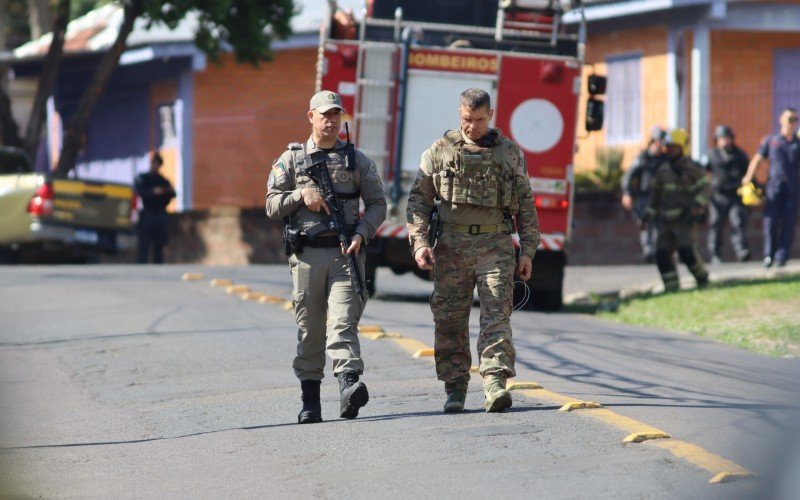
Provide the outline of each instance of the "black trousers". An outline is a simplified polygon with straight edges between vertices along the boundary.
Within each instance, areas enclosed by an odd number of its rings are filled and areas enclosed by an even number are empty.
[[[140,212],[140,216],[137,228],[138,232],[138,263],[147,263],[152,249],[152,262],[159,264],[163,263],[163,247],[167,244],[168,226],[168,214],[164,211],[158,211],[144,210]]]
[[[708,250],[712,256],[720,256],[722,245],[722,236],[726,222],[729,221],[731,226],[731,240],[738,259],[743,257],[749,252],[746,237],[746,228],[748,217],[748,212],[738,195],[714,193],[709,204],[709,226],[707,244]]]

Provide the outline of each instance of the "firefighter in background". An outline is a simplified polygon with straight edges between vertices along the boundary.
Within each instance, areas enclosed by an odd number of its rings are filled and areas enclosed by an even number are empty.
[[[747,171],[749,162],[747,154],[736,145],[732,129],[725,125],[718,125],[714,133],[716,147],[703,157],[702,163],[711,174],[713,192],[709,205],[709,227],[707,244],[712,263],[721,263],[722,232],[727,218],[731,225],[731,239],[737,258],[741,263],[750,259],[745,232],[748,216],[748,211],[737,192]]]
[[[658,168],[653,183],[650,199],[644,215],[644,222],[657,223],[658,229],[655,258],[666,292],[677,291],[679,287],[679,280],[674,255],[676,250],[681,260],[695,277],[698,287],[705,286],[708,282],[708,274],[696,247],[697,224],[705,218],[705,211],[710,195],[710,186],[706,174],[700,166],[684,154],[687,148],[687,133],[681,129],[675,129],[666,137],[664,146],[665,162]]]
[[[632,212],[635,219],[640,221],[644,220],[644,212],[648,204],[653,180],[658,169],[664,158],[662,150],[666,133],[661,127],[656,126],[652,129],[648,146],[636,158],[624,174],[622,181],[622,204],[625,209]],[[642,250],[642,257],[645,263],[653,263],[655,254],[656,228],[655,224],[647,222],[640,225],[640,242]]]

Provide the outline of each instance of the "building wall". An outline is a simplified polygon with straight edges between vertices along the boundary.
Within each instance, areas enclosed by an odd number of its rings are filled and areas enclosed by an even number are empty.
[[[267,177],[272,161],[284,151],[289,142],[305,140],[310,132],[310,126],[305,114],[314,89],[317,49],[276,50],[273,61],[262,64],[257,68],[247,64],[237,64],[232,55],[222,55],[219,66],[211,62],[204,71],[196,73],[193,133],[193,208],[202,209],[217,206],[256,207],[264,204]]]
[[[618,146],[623,148],[625,153],[623,166],[627,166],[645,144],[650,129],[657,124],[666,125],[667,115],[667,29],[664,25],[588,36],[587,44],[586,61],[595,67],[585,66],[580,109],[578,130],[582,132],[585,115],[585,103],[588,96],[586,92],[586,77],[594,71],[602,76],[607,74],[606,60],[610,57],[628,54],[637,53],[641,55],[641,73],[642,77],[641,90],[641,140]],[[591,133],[588,137],[578,137],[578,150],[575,157],[575,166],[577,170],[594,168],[597,149],[606,145],[606,132],[603,130]]]
[[[762,137],[777,130],[777,119],[773,110],[773,80],[774,64],[773,55],[775,49],[800,48],[800,33],[775,33],[728,31],[711,31],[711,103],[710,132],[709,137],[713,137],[713,128],[718,124],[725,123],[732,127],[737,136],[737,141],[750,155],[754,154]]]

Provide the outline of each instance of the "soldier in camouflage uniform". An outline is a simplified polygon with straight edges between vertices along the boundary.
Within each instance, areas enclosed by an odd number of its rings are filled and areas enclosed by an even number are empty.
[[[333,362],[333,373],[340,379],[340,415],[344,418],[356,418],[359,409],[368,402],[368,389],[359,379],[365,366],[361,358],[357,326],[364,308],[351,280],[345,255],[355,253],[363,277],[365,255],[358,250],[374,236],[386,214],[386,203],[383,187],[374,162],[338,138],[343,110],[340,97],[333,92],[323,91],[313,95],[307,116],[312,125],[312,135],[304,144],[294,143],[275,161],[269,176],[266,210],[267,217],[274,219],[282,218],[289,227],[300,231],[301,250],[290,255],[289,262],[294,287],[292,297],[298,329],[297,355],[293,364],[295,373],[301,382],[303,407],[298,417],[298,423],[321,422],[320,387],[327,352]],[[324,151],[335,190],[343,202],[346,220],[353,235],[349,248],[341,247],[334,231],[308,232],[325,221],[330,211],[317,186],[303,170],[311,164],[309,154]],[[365,211],[359,219],[359,198],[364,201]]]
[[[660,166],[655,176],[651,197],[645,213],[645,220],[658,223],[658,236],[656,246],[656,262],[664,284],[665,291],[678,291],[679,281],[674,255],[676,251],[695,278],[698,286],[705,286],[708,282],[708,274],[696,247],[697,224],[705,218],[705,211],[710,195],[710,186],[706,174],[701,167],[689,158],[683,156],[684,145],[686,134],[680,129],[676,129],[666,138],[665,149],[667,161]]]
[[[506,378],[515,376],[515,355],[510,324],[512,308],[514,271],[526,282],[532,274],[532,260],[540,239],[537,216],[524,159],[519,147],[498,130],[488,128],[493,112],[488,94],[480,89],[468,89],[461,94],[460,109],[461,129],[448,131],[422,155],[420,167],[408,201],[407,218],[411,247],[418,266],[424,270],[433,269],[434,285],[431,304],[435,325],[435,357],[437,377],[444,382],[447,396],[444,412],[463,412],[468,385],[471,362],[468,323],[476,284],[480,301],[480,331],[477,348],[480,361],[479,372],[484,379],[485,408],[487,412],[499,412],[511,406],[513,400],[505,388]],[[436,242],[430,241],[427,233],[430,215],[436,199],[440,200],[441,234]],[[521,246],[519,257],[516,257],[511,237],[514,215]]]

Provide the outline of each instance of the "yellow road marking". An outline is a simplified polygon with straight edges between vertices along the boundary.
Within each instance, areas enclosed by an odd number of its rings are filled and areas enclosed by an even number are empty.
[[[534,399],[543,400],[560,406],[560,411],[570,411],[576,409],[594,409],[583,414],[629,433],[623,440],[627,443],[638,443],[645,442],[669,451],[675,456],[714,474],[708,482],[713,484],[733,481],[740,478],[754,476],[754,473],[731,461],[707,451],[699,446],[677,439],[672,439],[670,435],[654,427],[611,411],[596,403],[577,401],[573,398],[544,389],[537,382],[517,382],[509,381],[506,389],[518,391],[521,395]],[[360,335],[374,340],[388,339],[416,358],[433,355],[434,349],[415,339],[406,337],[396,332],[386,333],[380,326],[374,325],[359,326]],[[230,279],[215,279],[210,282],[211,286],[227,286],[228,293],[237,293],[246,294],[250,289],[245,286],[233,286]],[[293,303],[277,297],[261,294],[248,294],[258,296],[257,301],[263,303],[283,303],[282,309],[289,311],[293,309]],[[478,366],[472,366],[469,371],[478,371]],[[241,288],[232,292],[232,288]]]
[[[184,281],[195,281],[202,280],[205,276],[201,273],[190,273],[188,272],[183,274],[181,278],[183,282]]]
[[[250,291],[249,287],[245,285],[231,285],[226,288],[226,292],[231,295],[245,293]]]
[[[708,481],[713,484],[732,481],[736,479],[755,475],[754,473],[735,463],[710,452],[696,445],[676,439],[655,441],[650,444],[667,450],[677,457],[682,458],[695,465],[710,472],[715,475]]]
[[[520,382],[508,381],[506,387],[507,390],[520,390],[527,389],[531,390],[542,389],[542,387],[539,383],[535,382]]]

